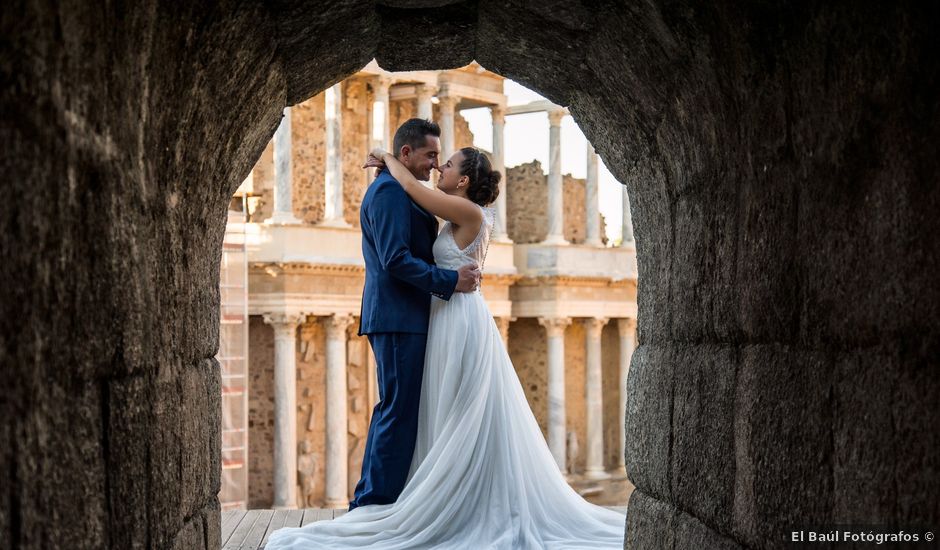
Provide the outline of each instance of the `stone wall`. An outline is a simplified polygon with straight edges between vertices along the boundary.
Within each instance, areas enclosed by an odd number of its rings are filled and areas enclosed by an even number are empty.
[[[507,232],[513,241],[520,244],[537,243],[545,239],[548,231],[548,177],[538,160],[506,169],[507,210]],[[564,237],[573,244],[583,244],[586,234],[585,179],[575,178],[569,174],[563,174],[563,187]],[[604,230],[605,218],[600,215],[600,227],[602,240],[606,245],[607,239]]]
[[[251,316],[249,320],[248,405],[248,505],[248,509],[268,507],[273,501],[274,407],[274,336],[272,327],[265,324],[261,316]]]

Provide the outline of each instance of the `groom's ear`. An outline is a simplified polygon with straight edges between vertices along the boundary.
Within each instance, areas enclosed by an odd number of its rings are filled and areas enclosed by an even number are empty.
[[[408,160],[413,149],[407,144],[402,146],[398,152],[398,159],[404,163]]]

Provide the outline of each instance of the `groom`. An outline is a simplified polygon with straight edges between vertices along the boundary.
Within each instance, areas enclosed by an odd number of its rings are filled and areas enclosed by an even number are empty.
[[[387,170],[383,169],[366,192],[360,208],[363,253],[366,269],[359,334],[367,335],[375,356],[380,400],[374,408],[363,459],[361,476],[348,510],[367,504],[388,504],[396,501],[404,486],[414,451],[428,325],[431,294],[447,301],[454,292],[472,292],[479,284],[480,272],[476,265],[465,266],[456,271],[441,269],[434,266],[432,247],[438,231],[437,219],[412,201]],[[395,132],[392,149],[396,157],[418,180],[427,181],[440,153],[440,127],[427,120],[414,118],[407,121]]]

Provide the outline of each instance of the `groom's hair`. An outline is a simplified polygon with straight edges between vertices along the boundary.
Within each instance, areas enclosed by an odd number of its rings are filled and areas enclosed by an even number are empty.
[[[429,120],[418,118],[411,118],[402,124],[397,130],[394,136],[393,143],[393,154],[396,158],[399,157],[401,149],[404,145],[408,145],[414,150],[418,149],[425,146],[427,136],[432,135],[440,138],[441,132],[439,125]]]

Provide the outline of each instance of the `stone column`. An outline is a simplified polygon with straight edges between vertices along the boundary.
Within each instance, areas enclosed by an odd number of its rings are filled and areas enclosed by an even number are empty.
[[[565,329],[571,322],[571,318],[539,318],[539,323],[547,330],[548,380],[548,444],[551,452],[562,473],[567,474],[566,455],[566,436],[565,383],[564,341]]]
[[[348,506],[348,447],[347,443],[348,425],[347,414],[348,408],[347,385],[347,329],[354,319],[348,315],[335,315],[324,319],[327,335],[326,344],[326,496],[325,508],[340,508]]]
[[[296,334],[298,326],[304,320],[301,314],[263,314],[264,322],[272,326],[274,333],[274,493],[273,509],[289,509],[297,507],[296,448],[297,444],[296,397]]]
[[[373,84],[374,96],[372,108],[372,148],[380,147],[387,151],[391,152],[391,145],[389,137],[389,122],[390,112],[389,89],[391,82],[389,78],[380,75]]]
[[[563,182],[561,170],[561,122],[566,113],[560,109],[556,109],[548,112],[550,127],[550,154],[548,184],[548,234],[542,244],[551,245],[563,245],[568,244],[564,237]]]
[[[454,130],[456,105],[458,101],[457,97],[446,95],[439,95],[440,103],[439,102],[440,115],[441,141],[442,155],[440,161],[441,164],[445,164],[455,150],[455,137]]]
[[[619,419],[620,441],[620,448],[617,471],[625,474],[625,417],[627,402],[627,381],[632,355],[636,345],[636,320],[631,318],[618,319],[618,326],[620,345],[619,391],[620,401]]]
[[[417,117],[428,120],[433,120],[433,111],[431,99],[434,91],[431,86],[424,84],[420,84],[416,86],[417,104]]]
[[[497,317],[495,320],[501,336],[504,346],[508,353],[508,341],[510,324],[516,318],[508,317]]]
[[[609,320],[605,318],[590,318],[584,321],[586,336],[586,383],[585,388],[587,435],[587,450],[585,478],[595,480],[610,478],[604,469],[602,365],[601,356],[601,337],[603,328]]]
[[[492,123],[492,157],[493,169],[499,172],[502,176],[499,188],[500,190],[496,202],[496,219],[494,233],[494,239],[499,241],[510,242],[507,233],[507,196],[504,139],[505,117],[505,107],[501,105],[495,105],[490,108]]]
[[[602,246],[599,209],[598,198],[598,157],[592,144],[588,141],[587,146],[587,162],[585,203],[586,201],[586,237],[585,244],[589,246]]]
[[[274,135],[274,163],[275,185],[272,217],[265,221],[268,223],[275,224],[297,224],[301,223],[294,215],[292,209],[292,167],[291,108],[287,107],[283,111],[284,115]]]
[[[625,184],[622,188],[622,236],[621,247],[626,247],[635,248],[635,242],[633,232],[632,217],[628,192]]]
[[[342,83],[337,83],[325,91],[326,150],[325,177],[325,214],[322,225],[337,227],[350,227],[344,218],[342,139]]]

